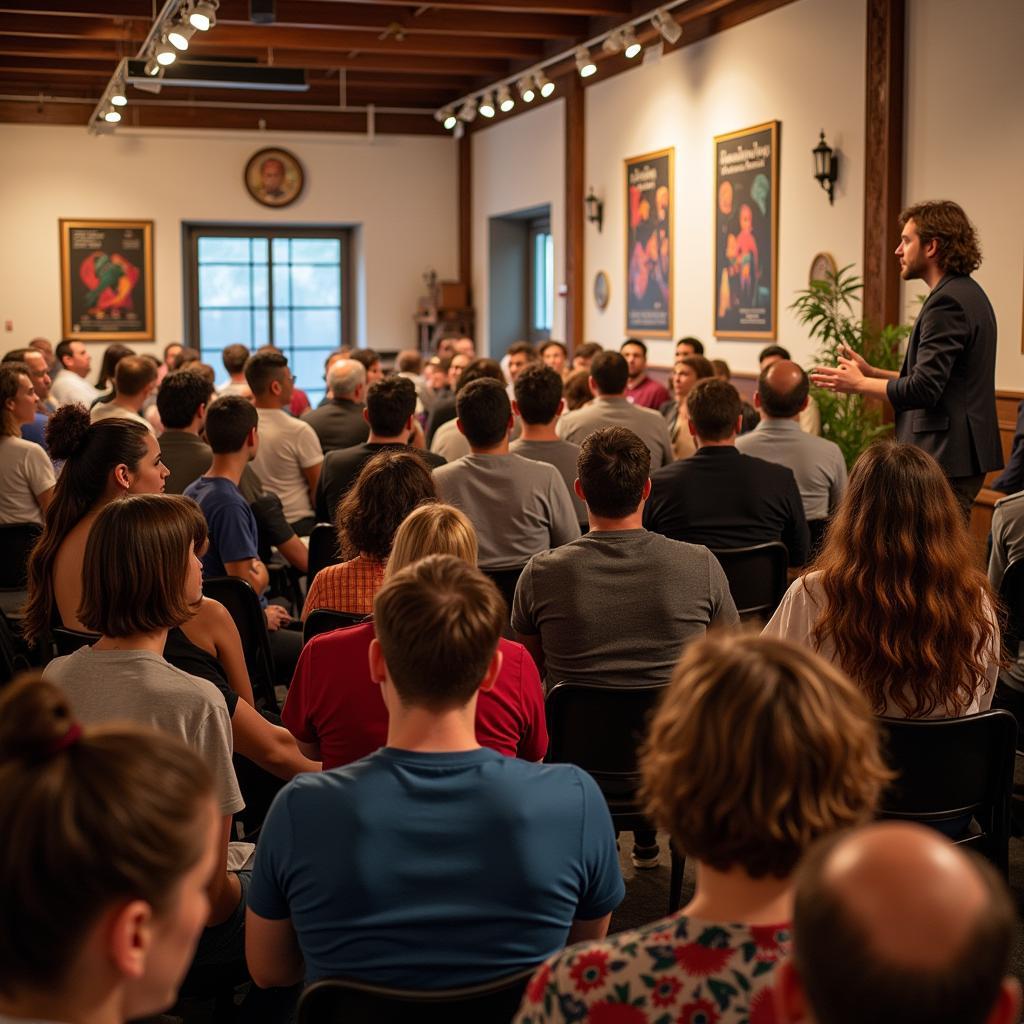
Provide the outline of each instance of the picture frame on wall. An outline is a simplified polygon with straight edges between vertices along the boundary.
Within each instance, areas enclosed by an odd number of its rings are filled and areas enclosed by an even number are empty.
[[[299,199],[304,187],[304,170],[298,158],[288,150],[277,147],[267,147],[259,150],[248,159],[244,172],[244,182],[249,195],[263,206],[278,208],[287,206]]]
[[[85,341],[153,341],[155,336],[154,300],[153,220],[93,220],[59,219],[62,310],[62,334],[64,338]]]
[[[725,339],[776,339],[777,330],[778,202],[780,121],[775,120],[714,137],[714,337]]]
[[[625,160],[626,207],[626,335],[652,338],[671,338],[673,323],[673,236],[672,219],[674,207],[674,147]]]

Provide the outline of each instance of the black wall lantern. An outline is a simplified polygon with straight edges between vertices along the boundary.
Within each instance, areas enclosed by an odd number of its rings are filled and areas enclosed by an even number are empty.
[[[591,185],[585,198],[586,215],[588,222],[596,223],[598,231],[601,232],[603,221],[603,202],[596,196]]]
[[[822,130],[819,143],[813,150],[815,165],[815,177],[821,186],[828,193],[830,205],[834,203],[834,187],[838,174],[838,156],[826,142],[824,133]]]

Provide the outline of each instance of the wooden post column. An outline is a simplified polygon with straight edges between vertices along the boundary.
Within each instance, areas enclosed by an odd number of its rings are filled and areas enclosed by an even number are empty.
[[[584,341],[584,171],[585,115],[584,89],[577,75],[572,73],[567,75],[565,98],[565,247],[565,283],[567,289],[565,311],[565,341],[571,355]]]
[[[467,287],[467,305],[472,306],[472,154],[470,133],[466,132],[458,142],[458,169],[457,178],[458,200],[458,237],[459,281]]]

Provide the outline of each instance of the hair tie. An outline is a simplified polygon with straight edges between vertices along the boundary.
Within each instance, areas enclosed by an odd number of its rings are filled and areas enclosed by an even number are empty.
[[[74,746],[79,740],[82,734],[82,729],[80,724],[76,721],[72,721],[65,733],[51,742],[46,751],[48,756],[53,756]]]

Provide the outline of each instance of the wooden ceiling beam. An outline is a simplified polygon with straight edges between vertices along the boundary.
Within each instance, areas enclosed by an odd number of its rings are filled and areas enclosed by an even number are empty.
[[[411,11],[421,6],[428,6],[432,9],[460,11],[470,14],[486,13],[584,18],[610,16],[630,17],[634,12],[631,0],[430,0],[428,5],[421,5],[409,0],[335,0],[278,0],[279,20],[283,20],[289,6],[294,2],[310,3],[337,10],[323,14],[331,21],[342,7],[378,7]],[[136,17],[152,20],[152,8],[149,0],[30,0],[16,5],[10,0],[0,0],[0,9],[20,13],[49,13]],[[233,15],[244,0],[225,0],[221,9]]]

